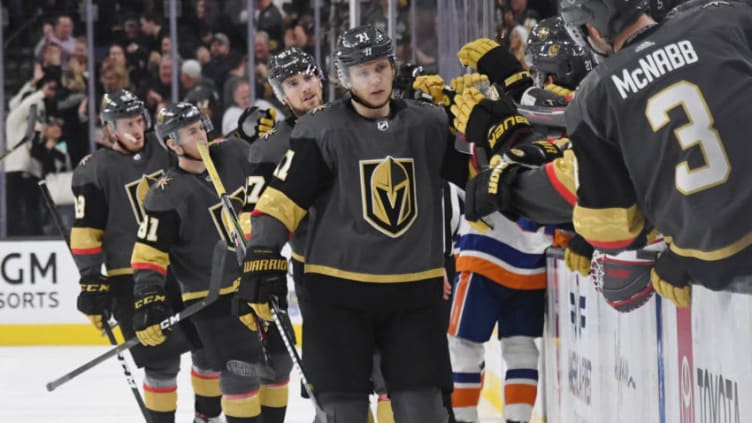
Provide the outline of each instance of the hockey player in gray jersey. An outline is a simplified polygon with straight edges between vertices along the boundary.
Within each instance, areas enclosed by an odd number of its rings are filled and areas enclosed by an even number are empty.
[[[281,247],[306,214],[310,215],[305,253],[305,278],[308,307],[303,343],[303,362],[323,410],[337,422],[366,422],[373,352],[381,352],[381,364],[397,422],[445,422],[449,419],[441,401],[441,390],[452,384],[441,303],[443,287],[443,223],[441,194],[443,177],[463,186],[468,174],[468,156],[455,151],[444,111],[430,104],[390,99],[395,71],[391,40],[374,28],[369,26],[350,29],[341,36],[335,57],[339,80],[350,93],[345,99],[313,111],[299,119],[290,138],[290,149],[274,171],[274,177],[256,205],[252,220],[253,234],[250,239],[239,296],[250,303],[267,303],[273,296],[283,300],[287,293]],[[261,263],[278,263],[262,270]]]
[[[169,156],[159,145],[151,131],[146,132],[150,125],[143,102],[127,90],[120,90],[104,95],[101,111],[104,130],[112,144],[112,149],[101,149],[83,159],[74,172],[72,187],[75,198],[75,219],[70,238],[72,253],[81,275],[81,290],[77,303],[78,309],[89,317],[100,331],[110,313],[115,317],[125,337],[129,338],[135,335],[132,325],[133,313],[133,278],[130,260],[138,226],[144,222],[143,198],[150,183],[157,179],[171,163]],[[183,331],[176,329],[164,344],[157,348],[133,347],[131,353],[136,364],[145,368],[144,392],[145,404],[155,423],[174,422],[176,406],[176,378],[180,363],[180,354],[188,350],[191,345]],[[219,415],[218,379],[205,370],[201,352],[193,355],[194,370],[192,374],[197,420]],[[183,308],[177,287],[172,280],[168,285],[169,300],[175,309]],[[100,274],[103,263],[108,271],[106,276]],[[186,333],[192,334],[190,324],[185,324]]]
[[[133,252],[132,263],[135,273],[136,316],[134,326],[142,343],[146,345],[159,345],[165,339],[158,323],[172,312],[163,300],[165,268],[170,265],[180,286],[184,302],[189,305],[207,295],[212,264],[209,252],[219,240],[232,245],[226,218],[198,150],[198,143],[207,143],[206,129],[212,124],[195,106],[187,103],[178,103],[162,109],[157,117],[157,134],[168,149],[178,155],[178,165],[157,181],[149,192],[144,203],[146,219]],[[228,248],[222,280],[219,299],[191,318],[205,347],[211,367],[219,375],[223,410],[228,423],[249,423],[261,421],[268,422],[281,422],[284,418],[287,394],[287,385],[291,364],[285,353],[280,360],[272,350],[266,356],[256,332],[257,326],[249,307],[241,307],[239,320],[232,307],[232,294],[237,287],[238,263]],[[219,175],[238,211],[245,202],[245,177],[249,171],[247,142],[231,138],[213,142],[208,149]],[[249,364],[241,369],[227,365],[232,359]],[[273,367],[269,374],[267,364]]]

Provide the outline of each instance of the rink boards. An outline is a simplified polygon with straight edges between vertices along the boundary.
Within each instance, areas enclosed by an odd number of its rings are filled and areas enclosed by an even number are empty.
[[[752,396],[752,295],[728,292],[714,292],[694,286],[692,310],[678,310],[670,303],[654,296],[645,306],[631,313],[621,315],[607,305],[589,279],[569,272],[560,260],[553,255],[548,258],[548,307],[540,373],[546,387],[541,389],[536,414],[549,422],[584,423],[588,422],[732,423],[752,421],[752,402],[743,400]],[[79,275],[63,241],[0,241],[0,345],[79,345],[108,344],[75,308]],[[502,409],[501,386],[504,374],[498,340],[488,342],[486,351],[487,369],[483,398],[498,412]],[[289,310],[295,321],[300,321],[294,296]]]
[[[544,341],[546,381],[544,403],[548,422],[585,423],[608,422],[735,423],[752,421],[752,320],[752,295],[727,292],[714,292],[697,286],[693,287],[691,309],[678,309],[670,302],[655,296],[642,308],[627,314],[619,313],[606,304],[590,279],[569,272],[561,259],[555,258],[550,254],[548,260],[548,311]]]

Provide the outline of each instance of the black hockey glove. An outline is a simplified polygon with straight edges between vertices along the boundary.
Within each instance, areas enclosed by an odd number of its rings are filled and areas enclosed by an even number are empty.
[[[245,109],[238,119],[238,123],[236,133],[238,137],[250,143],[265,135],[273,129],[276,123],[276,112],[274,108],[262,109],[254,106]]]
[[[492,167],[484,170],[468,182],[465,189],[466,194],[465,203],[465,216],[468,221],[478,221],[483,217],[497,211],[502,213],[511,220],[515,221],[520,217],[511,207],[511,185],[520,171],[525,169],[521,166],[507,162],[502,162]]]
[[[165,341],[165,336],[159,323],[173,315],[173,311],[167,300],[167,295],[163,287],[153,286],[142,290],[136,289],[134,306],[135,312],[133,319],[133,327],[139,340],[143,345],[154,346],[161,344]]]
[[[516,106],[510,98],[505,96],[498,100],[493,101],[488,99],[475,88],[470,88],[454,97],[454,103],[451,107],[451,111],[455,118],[453,124],[458,131],[464,134],[467,141],[475,143],[492,154],[502,149],[519,137],[530,133],[531,127],[527,119],[518,114]]]
[[[108,319],[110,314],[112,301],[110,293],[110,286],[106,277],[100,274],[93,274],[89,275],[82,275],[79,281],[81,289],[77,299],[77,309],[86,315],[87,317],[98,330],[102,330],[104,322]]]
[[[543,140],[531,141],[533,142],[518,143],[512,148],[505,152],[503,156],[504,160],[527,167],[538,167],[563,156],[563,149],[560,144]]]
[[[529,87],[522,95],[520,101],[520,105],[550,107],[550,108],[559,107],[566,107],[568,103],[567,97],[564,96],[550,90],[534,87]]]
[[[575,234],[573,238],[569,240],[565,253],[564,261],[567,267],[570,271],[579,273],[583,276],[588,276],[591,268],[591,262],[594,250],[594,249],[580,234]]]
[[[287,309],[287,273],[288,265],[287,260],[272,248],[264,247],[250,247],[246,252],[240,286],[238,292],[238,297],[249,305],[261,319],[271,322],[272,318],[269,301],[272,297],[276,297],[281,308]]]
[[[476,70],[480,73],[488,76],[491,82],[504,87],[504,93],[512,97],[518,103],[523,92],[533,84],[529,72],[524,70],[520,62],[511,52],[489,38],[480,38],[464,45],[457,54],[461,63]]]
[[[650,279],[656,292],[663,297],[671,301],[679,308],[688,307],[691,302],[691,293],[690,278],[681,262],[681,257],[672,252],[670,249],[666,249],[658,259],[650,273]]]

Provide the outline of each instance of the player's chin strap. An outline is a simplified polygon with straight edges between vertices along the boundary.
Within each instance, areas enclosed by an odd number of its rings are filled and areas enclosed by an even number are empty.
[[[390,95],[382,104],[375,106],[369,104],[364,101],[350,91],[350,96],[352,100],[365,107],[369,109],[371,109],[375,110],[380,109],[389,103],[391,99],[391,93]]]

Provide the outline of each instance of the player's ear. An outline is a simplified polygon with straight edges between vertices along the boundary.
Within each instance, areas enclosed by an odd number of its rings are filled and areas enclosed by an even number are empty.
[[[165,143],[168,148],[176,153],[178,153],[178,148],[182,148],[171,138],[168,138],[165,142]]]

